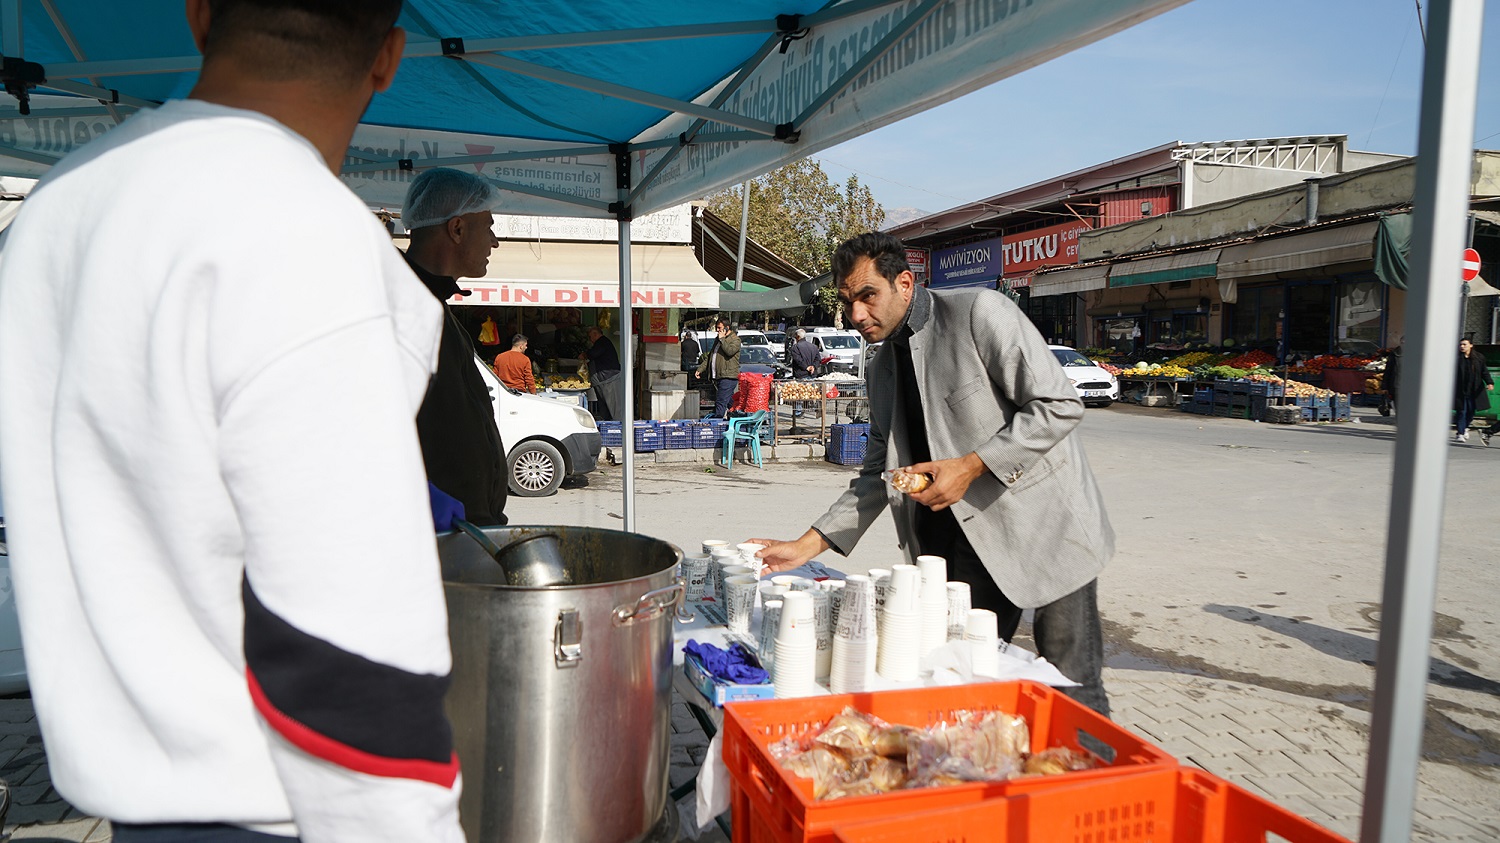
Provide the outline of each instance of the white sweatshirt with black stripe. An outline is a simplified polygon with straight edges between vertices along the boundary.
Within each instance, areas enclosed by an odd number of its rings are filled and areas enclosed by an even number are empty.
[[[264,115],[188,100],[140,114],[69,156],[31,193],[0,254],[0,459],[12,564],[33,694],[57,791],[85,812],[124,822],[226,822],[320,841],[462,841],[457,815],[458,769],[441,703],[450,667],[445,610],[414,418],[434,367],[442,319],[438,304],[408,269],[381,226],[306,140]]]

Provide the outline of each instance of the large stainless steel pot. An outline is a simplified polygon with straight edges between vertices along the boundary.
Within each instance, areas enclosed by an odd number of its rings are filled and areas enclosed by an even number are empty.
[[[591,528],[550,526],[484,528],[499,546],[543,532],[558,535],[571,586],[509,587],[498,563],[467,534],[445,534],[437,538],[448,603],[454,680],[446,702],[463,771],[462,820],[469,843],[633,843],[647,837],[665,813],[669,769],[672,622],[684,594],[673,573],[682,553],[672,544],[635,534]]]

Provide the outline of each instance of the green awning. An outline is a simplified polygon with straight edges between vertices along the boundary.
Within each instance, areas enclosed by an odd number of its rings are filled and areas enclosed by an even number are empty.
[[[1200,251],[1186,252],[1113,265],[1110,271],[1108,282],[1109,288],[1156,284],[1216,277],[1219,248]]]
[[[1408,263],[1412,230],[1412,218],[1410,213],[1385,214],[1380,217],[1374,236],[1373,271],[1380,280],[1391,287],[1402,290],[1407,290]]]
[[[747,281],[743,281],[738,291],[745,292],[768,292],[774,288],[768,286]],[[731,279],[727,279],[720,282],[720,289],[723,291],[728,291],[732,292],[736,291],[736,282]]]

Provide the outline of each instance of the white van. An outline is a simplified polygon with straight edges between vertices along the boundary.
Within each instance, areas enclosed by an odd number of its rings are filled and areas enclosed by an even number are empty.
[[[821,359],[827,370],[855,374],[859,372],[860,359],[864,352],[865,344],[862,336],[857,331],[820,327],[808,329],[808,337],[820,349]]]
[[[521,393],[502,385],[488,365],[476,356],[475,361],[492,395],[496,422],[506,452],[509,492],[521,497],[539,497],[554,494],[566,478],[584,475],[594,470],[603,444],[593,416],[578,404],[565,400]]]

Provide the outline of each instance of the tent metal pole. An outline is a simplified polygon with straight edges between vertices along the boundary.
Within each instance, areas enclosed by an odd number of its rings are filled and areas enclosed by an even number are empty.
[[[78,43],[66,21],[57,9],[53,0],[39,0],[44,9],[75,60],[83,61],[88,58]],[[113,103],[104,103],[111,117],[117,125],[123,122],[124,116]],[[96,86],[100,85],[100,79],[96,77],[89,77],[88,82]]]
[[[478,54],[466,53],[462,59],[500,70],[659,109],[699,117],[773,137],[777,135],[777,128],[774,124],[735,113],[645,91],[588,76],[494,54]]]
[[[777,27],[776,19],[770,19],[649,27],[628,29],[515,36],[490,38],[463,38],[466,53],[487,52],[513,52],[703,38],[752,35],[775,32]],[[407,44],[404,57],[429,57],[445,55],[441,41],[421,41]],[[461,36],[463,33],[448,33],[445,37]]]
[[[1457,293],[1473,169],[1473,142],[1484,0],[1434,0],[1430,8],[1430,36],[1424,64],[1416,177],[1406,340],[1406,362],[1402,372],[1403,413],[1397,436],[1375,682],[1375,697],[1360,839],[1366,843],[1396,843],[1410,838],[1422,740],[1444,503],[1450,418],[1455,374],[1459,302]]]
[[[742,210],[738,243],[735,282],[735,291],[743,290],[743,280],[745,264],[745,252],[748,233],[748,225],[750,205],[750,192],[752,188],[753,180],[747,180],[743,185]]]
[[[874,63],[897,43],[908,35],[940,7],[943,0],[923,0],[921,5],[911,10],[882,40],[871,46],[867,53],[851,64],[848,70],[802,111],[793,122],[794,127],[801,127],[824,107],[839,95]]]
[[[622,384],[622,412],[618,413],[622,432],[623,476],[623,495],[622,512],[625,532],[635,532],[635,475],[633,437],[635,413],[633,379],[633,354],[634,346],[631,292],[631,223],[623,216],[618,222],[618,238],[620,285],[619,311],[621,346],[619,350]],[[622,198],[628,191],[620,190]]]
[[[438,167],[456,167],[482,163],[539,160],[557,157],[569,157],[589,155],[605,155],[610,153],[609,145],[594,145],[590,146],[560,147],[555,149],[515,151],[480,155],[453,156],[444,158],[412,158],[414,169]],[[345,167],[343,173],[397,168],[401,159],[397,157],[376,155],[352,146],[346,152],[346,156],[373,163]]]
[[[24,41],[23,17],[21,11],[21,0],[0,0],[0,28],[3,28],[3,41],[0,41],[0,49],[6,57],[22,57],[24,53],[23,45]]]

